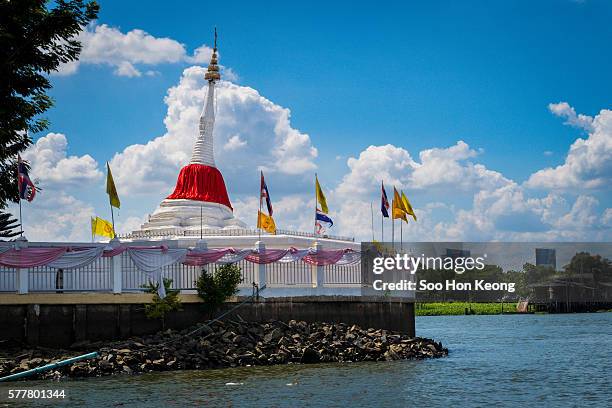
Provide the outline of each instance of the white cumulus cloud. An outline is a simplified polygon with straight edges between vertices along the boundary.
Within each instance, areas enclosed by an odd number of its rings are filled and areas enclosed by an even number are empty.
[[[398,145],[369,146],[355,158],[350,158],[347,162],[349,170],[331,195],[332,215],[338,218],[338,233],[345,235],[354,235],[360,239],[371,239],[371,205],[375,212],[374,234],[380,237],[380,180],[384,180],[390,200],[393,185],[407,191],[409,196],[420,202],[415,206],[418,222],[411,222],[403,226],[404,240],[421,240],[567,240],[604,239],[611,235],[597,224],[600,219],[605,226],[612,214],[599,212],[597,199],[591,196],[581,195],[570,201],[553,190],[540,197],[532,197],[525,187],[501,174],[474,161],[481,152],[471,148],[462,140],[453,145],[445,148],[437,147],[421,151],[415,161],[410,152]],[[459,193],[472,194],[472,205],[460,205],[455,199]],[[442,190],[444,202],[427,202],[429,193]],[[603,129],[602,118],[594,119],[594,129]],[[386,239],[390,239],[390,222],[386,222]],[[396,239],[399,239],[399,220],[396,224]],[[333,203],[340,204],[335,209]]]
[[[268,172],[283,175],[299,175],[316,168],[314,161],[318,151],[313,147],[309,136],[292,127],[290,121],[290,111],[270,101],[251,88],[222,81],[217,86],[217,112],[214,136],[216,162],[234,191],[241,192],[241,185],[246,189],[253,187],[245,184],[245,174],[257,175],[257,168],[264,168]],[[165,122],[167,133],[144,144],[136,144],[127,147],[113,158],[111,163],[120,193],[147,193],[169,194],[181,167],[188,164],[198,131],[198,122],[206,96],[205,68],[195,66],[185,69],[178,85],[169,89],[165,101],[168,107]]]
[[[566,102],[560,102],[558,103],[550,103],[548,107],[551,112],[557,116],[567,119],[566,120],[565,124],[579,128],[587,130],[591,130],[593,118],[587,115],[581,114],[577,114],[574,108]]]
[[[239,135],[234,135],[229,138],[227,142],[223,147],[225,150],[234,151],[232,150],[237,150],[246,146],[247,146],[247,142],[241,139]]]
[[[488,169],[483,165],[472,162],[468,159],[472,159],[482,152],[470,148],[468,144],[460,140],[454,145],[447,148],[433,148],[422,151],[419,155],[421,161],[414,170],[409,184],[417,188],[446,187],[451,186],[462,190],[469,191],[476,189],[489,189],[505,185],[509,182],[501,173]]]
[[[566,214],[558,219],[556,226],[560,228],[569,229],[588,229],[594,226],[598,221],[599,215],[597,212],[597,207],[599,203],[597,199],[593,197],[584,195],[577,196],[577,198],[570,211]]]
[[[66,185],[81,183],[86,183],[98,180],[102,177],[102,173],[98,168],[98,163],[88,154],[81,156],[67,156],[67,150],[68,142],[66,136],[61,133],[50,133],[45,136],[40,138],[23,153],[23,157],[31,163],[31,176],[41,180],[42,187],[53,184]]]
[[[87,242],[91,240],[90,216],[95,213],[92,205],[76,198],[60,190],[45,190],[30,203],[23,204],[23,222],[24,234],[29,241],[70,242]],[[19,210],[16,205],[10,205],[9,210],[14,214],[18,214]]]
[[[82,44],[82,51],[78,61],[61,65],[56,75],[70,75],[76,73],[81,64],[107,65],[115,68],[114,73],[119,76],[136,77],[143,75],[137,65],[143,65],[150,66],[159,64],[184,62],[191,63],[205,63],[209,61],[213,50],[209,46],[203,45],[195,49],[193,55],[189,55],[184,45],[173,39],[165,37],[156,37],[140,29],[136,29],[123,33],[117,28],[102,24],[91,26],[82,31],[78,37]]]
[[[395,186],[399,188],[424,189],[438,189],[451,187],[458,190],[471,191],[496,188],[507,184],[511,181],[498,172],[488,169],[482,164],[472,163],[469,159],[475,158],[479,153],[463,141],[458,141],[455,145],[444,148],[432,148],[421,151],[419,155],[420,162],[413,160],[409,152],[403,148],[394,145],[370,146],[359,154],[359,158],[349,158],[347,164],[350,170],[344,177],[337,189],[338,193],[364,193],[371,192],[383,179],[388,186]]]
[[[588,127],[589,133],[586,139],[578,138],[571,146],[563,164],[555,167],[551,167],[540,170],[531,175],[525,185],[532,188],[573,190],[600,189],[609,190],[612,185],[612,111],[603,109],[593,118]],[[574,109],[565,103],[561,103],[562,107],[555,108],[560,112],[566,112],[565,116],[569,118],[576,118]]]
[[[40,138],[21,155],[31,164],[30,175],[42,190],[38,193],[33,201],[23,203],[23,223],[25,236],[32,241],[47,241],[82,242],[91,240],[90,225],[90,218],[95,212],[93,203],[95,202],[91,193],[97,190],[103,191],[102,181],[103,175],[97,162],[89,155],[77,156],[68,154],[68,140],[64,134],[51,132]],[[19,214],[18,206],[13,203],[8,209],[13,214]]]

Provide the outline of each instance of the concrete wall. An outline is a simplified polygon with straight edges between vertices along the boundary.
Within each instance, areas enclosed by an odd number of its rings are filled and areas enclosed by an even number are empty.
[[[142,303],[102,304],[24,304],[0,305],[0,340],[12,340],[29,344],[53,347],[67,347],[76,342],[120,339],[154,333],[162,329],[160,321],[146,319]],[[269,298],[244,305],[233,312],[248,321],[262,321],[273,319],[287,321],[292,319],[309,321],[340,322],[403,332],[415,336],[414,304],[400,301],[382,301],[378,299],[365,300],[358,297],[295,297],[293,298]],[[182,329],[208,319],[199,303],[184,303],[182,311],[169,314],[166,320],[166,328]],[[237,302],[227,302],[219,314],[235,306]]]

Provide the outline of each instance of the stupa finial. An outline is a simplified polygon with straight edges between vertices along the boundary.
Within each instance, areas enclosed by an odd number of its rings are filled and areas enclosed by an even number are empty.
[[[213,51],[208,69],[205,75],[205,79],[210,82],[214,82],[220,80],[220,74],[218,65],[217,54],[217,31],[215,26],[214,35],[214,46]]]
[[[217,64],[217,33],[215,28],[214,48],[208,68],[204,78],[208,81],[208,88],[205,101],[205,106],[199,122],[199,135],[195,142],[192,155],[191,164],[200,164],[208,166],[215,167],[213,143],[213,133],[215,118],[215,84],[220,78],[219,68]]]

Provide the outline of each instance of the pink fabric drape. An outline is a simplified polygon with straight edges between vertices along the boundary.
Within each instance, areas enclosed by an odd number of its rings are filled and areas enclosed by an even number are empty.
[[[228,253],[232,253],[233,249],[229,248],[223,249],[212,249],[203,251],[199,250],[192,250],[188,252],[183,264],[191,266],[200,266],[216,262]]]
[[[312,252],[302,258],[303,262],[313,265],[320,266],[324,266],[334,264],[338,262],[344,255],[347,250],[340,249],[342,250],[319,250],[316,252]]]
[[[104,251],[102,256],[105,257],[113,257],[119,255],[125,251],[127,250],[127,246],[123,245],[122,245],[115,247],[111,250],[106,250]]]
[[[105,250],[102,256],[105,257],[113,257],[119,255],[128,249],[147,249],[156,250],[160,249],[164,250],[168,247],[163,245],[159,246],[134,246],[120,245],[110,250]]]
[[[66,247],[39,248],[34,247],[32,248],[22,248],[19,250],[12,249],[0,254],[0,265],[11,268],[31,268],[45,265],[56,260],[67,251]]]
[[[267,264],[271,263],[276,262],[285,256],[290,250],[276,249],[266,249],[261,253],[257,252],[250,255],[245,258],[247,261],[258,264]]]

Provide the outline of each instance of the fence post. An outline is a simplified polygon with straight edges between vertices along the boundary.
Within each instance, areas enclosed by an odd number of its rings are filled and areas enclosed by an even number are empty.
[[[256,283],[260,289],[264,286],[266,285],[266,264],[260,263],[261,264],[257,264],[257,276],[254,278],[257,279]],[[265,244],[261,241],[257,241],[255,245],[259,253],[260,254],[265,252]]]
[[[208,249],[207,241],[203,239],[201,239],[197,241],[194,249],[198,250],[205,251]]]
[[[313,287],[322,288],[324,284],[324,266],[313,265],[312,272],[312,283]],[[315,252],[319,252],[322,248],[321,242],[316,241],[314,245]]]
[[[16,270],[17,280],[17,293],[20,294],[27,294],[29,291],[28,273],[28,269],[22,268]]]
[[[112,276],[113,294],[122,294],[122,263],[121,261],[122,253],[112,257],[112,262],[111,266],[112,272]]]
[[[25,294],[29,293],[29,270],[26,268],[16,269],[17,287],[17,294]],[[21,237],[16,240],[15,250],[19,251],[22,248],[28,248],[28,241],[25,237]]]

